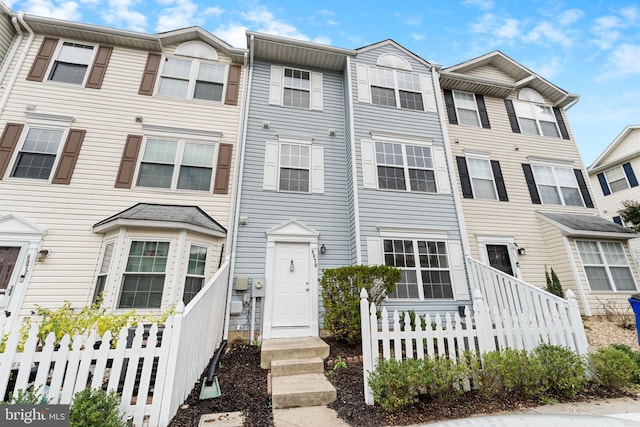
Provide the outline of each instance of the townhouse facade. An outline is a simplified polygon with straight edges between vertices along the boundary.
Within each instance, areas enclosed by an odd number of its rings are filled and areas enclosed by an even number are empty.
[[[542,288],[546,287],[545,272],[555,271],[565,290],[572,289],[580,299],[582,312],[587,315],[600,313],[604,309],[602,301],[624,301],[638,286],[638,271],[630,260],[628,240],[634,236],[629,230],[599,217],[591,186],[567,120],[566,110],[578,101],[578,96],[564,91],[500,52],[496,51],[442,70],[440,81],[447,111],[447,131],[455,161],[456,189],[460,192],[471,256],[509,275]]]
[[[620,225],[625,225],[618,211],[624,208],[622,201],[640,201],[640,187],[638,183],[638,174],[640,170],[640,125],[628,125],[621,132],[588,168],[588,172],[598,205],[602,216]],[[635,238],[629,241],[633,257],[637,267],[640,268],[640,238]]]

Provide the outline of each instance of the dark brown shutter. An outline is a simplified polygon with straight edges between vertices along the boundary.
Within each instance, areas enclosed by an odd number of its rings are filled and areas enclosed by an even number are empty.
[[[508,197],[505,184],[500,165],[499,161],[491,160],[490,162],[497,190],[498,196],[499,201],[509,201]]]
[[[148,55],[138,93],[141,95],[145,95],[149,96],[153,94],[156,77],[158,72],[161,58],[161,55],[156,53],[149,53]]]
[[[3,178],[15,149],[20,138],[24,125],[17,123],[7,123],[0,138],[0,180]]]
[[[220,144],[216,169],[214,188],[214,194],[227,194],[228,192],[231,164],[233,145],[229,144]]]
[[[241,68],[240,65],[234,64],[230,64],[227,82],[227,86],[225,102],[226,105],[238,105],[238,99],[240,83]]]
[[[512,100],[506,99],[504,101],[509,120],[512,130],[512,132],[517,133],[521,133],[521,132],[513,104]]]
[[[456,158],[463,196],[465,198],[473,198],[473,194],[471,182],[467,166],[465,157],[457,156]]]
[[[86,85],[87,88],[100,89],[105,75],[106,71],[113,49],[113,47],[109,46],[100,46],[98,50],[90,73]]]
[[[485,103],[484,98],[482,95],[477,94],[475,95],[476,99],[476,102],[479,114],[482,127],[485,128],[489,129],[491,128]]]
[[[130,133],[127,137],[116,181],[114,186],[117,188],[131,188],[134,173],[140,148],[143,136],[137,135],[131,135]]]
[[[553,107],[553,110],[562,138],[568,140],[570,139],[570,137],[560,109],[557,107]]]
[[[446,89],[443,90],[445,100],[446,110],[447,108],[448,119],[450,124],[458,124],[458,121],[456,111],[455,104],[452,92],[453,91]]]
[[[86,131],[78,129],[70,129],[67,139],[64,146],[56,172],[52,180],[52,184],[63,184],[67,185],[70,183],[71,179],[83,141]]]
[[[589,208],[595,208],[587,186],[583,175],[581,169],[574,169],[574,173],[579,186],[580,191],[586,207]]]
[[[531,165],[527,164],[522,164],[522,166],[528,188],[532,202],[532,203],[537,204],[541,204],[540,196],[536,185],[534,176],[532,170]]]
[[[45,37],[42,43],[34,61],[27,77],[27,80],[32,81],[42,82],[56,47],[59,39],[53,38]]]

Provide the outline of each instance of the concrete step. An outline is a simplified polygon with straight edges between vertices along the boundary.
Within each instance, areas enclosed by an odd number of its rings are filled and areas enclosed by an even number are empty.
[[[271,365],[271,373],[272,377],[303,374],[320,373],[324,373],[324,361],[319,357],[313,357],[313,358],[282,360],[272,360]]]
[[[329,346],[318,337],[301,337],[299,338],[279,338],[263,340],[261,348],[261,368],[266,369],[270,369],[272,360],[285,360],[311,358],[318,357],[324,360],[329,354]]]
[[[326,405],[332,402],[336,399],[336,391],[324,374],[305,374],[276,377],[272,377],[272,404],[274,409],[297,407],[319,406]]]

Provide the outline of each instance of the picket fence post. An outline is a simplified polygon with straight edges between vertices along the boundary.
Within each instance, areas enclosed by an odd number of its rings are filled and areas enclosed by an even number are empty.
[[[363,371],[364,381],[364,389],[365,403],[368,405],[373,405],[374,403],[373,393],[368,383],[368,375],[373,369],[374,362],[373,358],[372,343],[371,322],[369,312],[368,294],[365,288],[362,288],[360,295],[361,332],[362,338]]]
[[[495,342],[493,334],[493,325],[490,312],[484,303],[482,294],[478,287],[473,291],[473,308],[475,320],[476,335],[478,340],[478,346],[481,354],[496,350],[495,349]]]
[[[163,426],[169,424],[170,418],[170,414],[173,414],[173,391],[176,378],[176,372],[178,364],[178,355],[180,348],[180,341],[183,318],[185,307],[184,303],[180,301],[173,316],[173,320],[170,334],[171,340],[168,347],[166,356],[167,360],[165,379],[162,396],[162,400],[159,419],[159,425]],[[166,339],[166,334],[162,339]],[[168,332],[165,328],[165,334]]]
[[[575,340],[576,352],[580,355],[584,355],[588,354],[588,344],[584,327],[576,299],[575,293],[570,288],[566,294],[568,302],[568,315],[573,331],[573,335]]]

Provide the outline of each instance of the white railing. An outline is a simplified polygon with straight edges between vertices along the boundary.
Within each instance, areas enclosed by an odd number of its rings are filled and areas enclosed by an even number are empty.
[[[177,411],[179,406],[190,392],[215,351],[221,342],[228,280],[228,263],[225,263],[186,307],[180,303],[174,316],[169,316],[164,325],[140,325],[134,329],[126,327],[121,329],[114,349],[112,336],[109,331],[101,337],[94,333],[87,335],[64,336],[57,345],[53,332],[47,336],[44,343],[39,342],[37,323],[32,325],[22,349],[19,344],[20,325],[14,326],[12,330],[5,330],[5,323],[0,319],[0,337],[9,334],[0,357],[0,401],[10,391],[25,390],[30,387],[44,395],[50,404],[70,404],[75,393],[89,387],[117,391],[121,398],[120,410],[127,418],[132,416],[135,426],[166,427]]]
[[[479,289],[485,301],[486,306],[494,313],[514,313],[523,314],[528,317],[532,316],[538,321],[550,327],[553,327],[553,316],[558,313],[563,312],[568,315],[568,301],[505,273],[488,265],[468,257],[466,257],[471,290]]]
[[[415,315],[413,322],[415,326],[411,326],[412,320],[409,314],[405,312],[403,320],[396,310],[391,321],[386,307],[382,308],[380,318],[375,304],[369,304],[367,292],[362,289],[360,308],[361,312],[364,388],[366,404],[374,404],[372,392],[368,385],[368,376],[375,368],[379,359],[390,359],[403,360],[409,358],[422,359],[426,357],[444,356],[456,361],[467,351],[480,355],[492,351],[508,348],[531,350],[543,342],[566,347],[581,355],[587,354],[588,350],[586,336],[574,293],[569,290],[567,294],[568,311],[559,310],[549,314],[550,322],[540,323],[533,315],[520,312],[506,313],[490,312],[479,290],[474,290],[473,312],[472,316],[467,306],[463,318],[457,312],[453,317],[448,313],[443,317],[436,313],[435,318],[428,314],[423,316]]]

